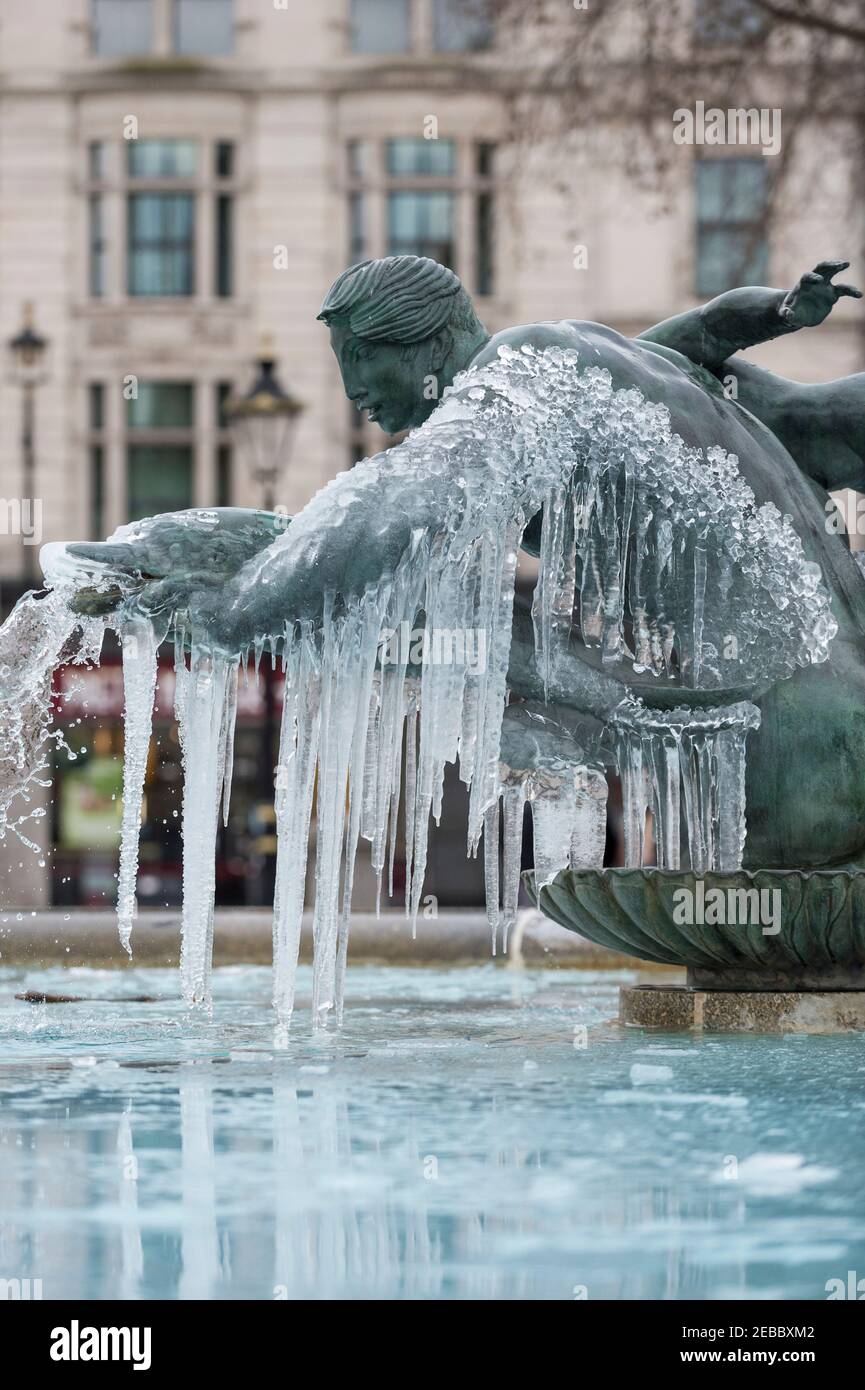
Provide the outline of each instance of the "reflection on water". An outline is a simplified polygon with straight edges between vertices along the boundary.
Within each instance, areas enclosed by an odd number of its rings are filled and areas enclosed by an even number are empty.
[[[863,1039],[686,1039],[620,1031],[609,1023],[614,994],[610,978],[572,972],[512,974],[491,967],[453,972],[356,970],[350,1029],[341,1037],[297,1037],[286,1052],[272,1048],[265,972],[236,970],[217,975],[218,1005],[213,1024],[189,1024],[174,998],[150,1005],[27,1006],[11,999],[23,976],[7,969],[0,982],[0,1279],[42,1279],[44,1297],[310,1298],[824,1298],[826,1280],[865,1266],[865,1218],[861,1209],[865,1059]],[[83,972],[89,992],[108,999],[119,981],[106,972]],[[135,988],[164,992],[167,977],[141,971]],[[574,1044],[585,1024],[588,1046]]]

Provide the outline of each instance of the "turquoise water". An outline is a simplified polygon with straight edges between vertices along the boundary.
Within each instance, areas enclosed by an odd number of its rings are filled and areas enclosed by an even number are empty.
[[[0,1279],[41,1279],[43,1298],[634,1298],[823,1299],[827,1280],[865,1273],[865,1037],[684,1037],[625,1030],[612,1023],[620,975],[567,971],[511,971],[490,965],[450,970],[350,967],[344,1033],[312,1039],[308,1032],[309,973],[301,970],[298,1027],[287,1051],[273,1048],[269,969],[242,966],[217,970],[214,1020],[190,1021],[180,1004],[176,972],[0,969]],[[90,1003],[33,1006],[13,999],[25,988],[87,995]],[[156,995],[152,1003],[117,1003],[118,995]]]

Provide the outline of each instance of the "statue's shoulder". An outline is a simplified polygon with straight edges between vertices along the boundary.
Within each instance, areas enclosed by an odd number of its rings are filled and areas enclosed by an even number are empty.
[[[517,350],[527,344],[540,351],[552,347],[567,348],[585,351],[588,346],[598,346],[600,342],[626,341],[614,330],[603,325],[589,321],[567,319],[543,321],[506,328],[493,336],[473,359],[473,365],[482,366],[495,359],[502,346]]]

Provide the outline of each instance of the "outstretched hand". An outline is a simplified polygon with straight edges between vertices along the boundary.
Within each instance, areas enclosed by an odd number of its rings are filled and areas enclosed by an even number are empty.
[[[72,604],[81,614],[96,615],[111,612],[133,596],[136,609],[150,614],[186,607],[190,594],[223,586],[253,557],[284,532],[289,519],[274,514],[239,508],[199,509],[163,514],[125,526],[110,541],[98,543],[70,543],[65,550],[80,566],[83,578],[90,571],[94,584],[82,583]]]
[[[818,264],[813,271],[806,272],[784,298],[779,311],[781,316],[791,328],[814,326],[822,322],[829,314],[839,298],[846,297],[862,298],[862,292],[854,286],[846,283],[832,284],[832,277],[849,267],[849,261],[826,261]]]

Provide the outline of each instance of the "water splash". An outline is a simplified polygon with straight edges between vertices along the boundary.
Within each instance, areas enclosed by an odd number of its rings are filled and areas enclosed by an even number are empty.
[[[41,848],[26,834],[30,824],[44,816],[40,790],[50,787],[54,751],[65,746],[62,731],[53,726],[53,708],[55,697],[52,682],[54,670],[62,664],[84,665],[98,661],[104,634],[102,621],[78,617],[69,607],[70,590],[60,587],[43,596],[33,592],[23,595],[0,630],[0,842],[13,835],[30,850],[39,853]]]

